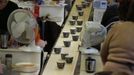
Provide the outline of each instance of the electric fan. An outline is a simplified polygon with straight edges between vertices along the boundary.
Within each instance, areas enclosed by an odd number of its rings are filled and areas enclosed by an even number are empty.
[[[38,24],[37,24],[36,20],[30,11],[22,9],[18,9],[14,11],[10,14],[10,15],[8,19],[7,25],[8,29],[8,30],[10,34],[13,38],[15,40],[20,43],[24,44],[28,44],[28,46],[23,46],[18,49],[22,49],[28,51],[30,50],[31,52],[31,50],[40,49],[40,47],[35,45],[35,37],[36,29],[38,28]]]
[[[97,52],[99,51],[91,46],[94,46],[100,44],[102,43],[100,42],[103,42],[105,38],[107,32],[105,27],[99,23],[97,22],[90,21],[86,22],[86,24],[82,32],[81,39],[82,50],[83,48],[85,52],[86,50],[87,53],[90,52],[88,53],[92,52],[90,53],[95,52],[97,51]]]

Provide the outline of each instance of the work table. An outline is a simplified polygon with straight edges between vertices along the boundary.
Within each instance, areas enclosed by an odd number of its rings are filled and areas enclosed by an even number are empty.
[[[84,63],[86,62],[84,62],[86,58],[83,54],[80,54],[79,47],[81,44],[80,38],[78,41],[74,41],[73,42],[72,37],[70,33],[68,38],[64,38],[63,36],[63,32],[66,31],[70,31],[70,28],[75,27],[76,27],[76,25],[72,26],[71,24],[70,26],[69,20],[72,19],[72,15],[77,15],[76,3],[77,4],[82,4],[80,3],[84,0],[76,0],[74,3],[74,4],[67,20],[65,24],[63,29],[62,30],[60,35],[54,47],[62,47],[62,49],[61,53],[64,52],[65,52],[72,55],[74,58],[72,64],[69,64],[65,63],[65,65],[64,69],[58,69],[57,67],[57,63],[55,63],[59,60],[61,60],[61,54],[55,54],[53,49],[52,53],[48,61],[48,63],[47,63],[42,75],[74,75],[75,73],[76,67],[78,66],[78,62],[80,63],[79,66],[80,66],[80,70],[79,74],[75,74],[78,75],[89,75],[89,73],[87,73],[85,72]],[[84,8],[84,14],[85,15],[81,16],[78,17],[84,21],[83,26],[87,20],[88,21],[89,16],[91,11],[92,5],[91,3],[90,7]],[[95,56],[92,57],[95,58],[97,61],[97,70],[95,71],[101,71],[102,69],[102,65],[101,60],[99,55]],[[71,46],[69,47],[65,47],[63,43],[63,39],[64,40],[67,39],[71,40]],[[80,37],[81,36],[81,32],[77,32],[76,35],[77,33]],[[79,59],[79,55],[80,57],[82,59]],[[90,74],[92,75],[94,74],[92,73]],[[78,61],[81,60],[80,62]]]

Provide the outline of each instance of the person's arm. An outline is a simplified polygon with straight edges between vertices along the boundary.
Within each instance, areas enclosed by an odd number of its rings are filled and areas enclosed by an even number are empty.
[[[41,46],[39,47],[44,48],[47,43],[47,41],[42,40],[40,36],[39,28],[36,28],[35,31],[35,41],[36,45]]]
[[[103,42],[100,53],[103,64],[105,64],[107,62],[107,58],[109,54],[109,45],[111,40],[113,36],[116,31],[116,30],[114,26],[112,26],[112,27],[109,31],[104,42]]]

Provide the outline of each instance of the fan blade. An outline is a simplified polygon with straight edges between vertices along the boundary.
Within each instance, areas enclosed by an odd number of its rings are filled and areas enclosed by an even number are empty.
[[[15,36],[15,38],[19,36],[20,36],[20,34],[16,32],[18,31],[17,28],[18,24],[13,21],[11,24],[11,27],[10,31],[12,34],[14,38]]]
[[[14,21],[11,23],[11,29],[8,31],[11,32],[12,30],[13,29],[14,29],[17,23]]]
[[[23,22],[21,21],[25,22],[24,21],[29,19],[30,18],[28,14],[24,12],[18,12],[14,14],[14,18],[16,22]]]
[[[26,25],[26,34],[25,38],[27,39],[31,39],[32,38],[31,34],[33,34],[32,31],[31,26],[27,24]]]
[[[13,37],[17,38],[20,37],[25,30],[25,22],[20,22],[22,23],[18,23],[14,25],[10,28],[13,28],[11,30],[13,31],[11,31],[13,35]]]

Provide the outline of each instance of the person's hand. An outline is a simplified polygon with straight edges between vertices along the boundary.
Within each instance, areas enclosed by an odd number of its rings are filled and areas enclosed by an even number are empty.
[[[12,43],[16,41],[12,38],[14,37],[10,37],[9,41],[8,42],[8,46],[10,47],[14,44]]]
[[[40,40],[35,44],[41,47],[42,48],[43,48],[47,45],[47,41]]]

